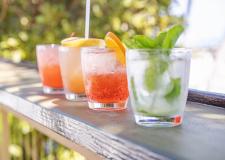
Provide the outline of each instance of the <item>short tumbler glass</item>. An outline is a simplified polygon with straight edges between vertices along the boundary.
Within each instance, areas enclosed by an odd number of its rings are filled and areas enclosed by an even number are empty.
[[[83,78],[81,64],[81,57],[80,48],[72,47],[65,47],[61,46],[60,48],[59,46],[59,52],[60,64],[63,82],[65,95],[66,99],[74,101],[86,101],[86,97],[85,92]]]
[[[45,44],[41,45],[37,45],[36,48],[36,52],[38,67],[41,79],[43,86],[43,92],[47,94],[62,94],[63,92],[63,87],[60,69],[59,62],[58,51],[58,47],[60,46],[53,44]]]
[[[85,84],[85,89],[88,100],[89,108],[94,110],[107,111],[113,111],[122,110],[126,109],[126,105],[128,97],[128,87],[127,80],[126,67],[117,60],[115,51],[111,49],[105,48],[94,48],[88,47],[90,48],[82,48],[82,66]]]
[[[182,123],[184,110],[186,103],[187,99],[188,87],[190,64],[191,52],[189,49],[178,48],[170,50],[154,49],[131,49],[127,51],[127,63],[128,79],[130,98],[131,102],[136,123],[143,126],[152,127],[170,127],[179,125]]]

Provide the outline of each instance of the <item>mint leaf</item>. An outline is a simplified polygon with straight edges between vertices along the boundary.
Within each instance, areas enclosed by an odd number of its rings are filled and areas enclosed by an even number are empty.
[[[157,81],[159,73],[158,74],[157,63],[156,65],[154,61],[151,61],[148,67],[146,68],[144,78],[144,83],[147,90],[151,92],[155,90],[157,87]]]
[[[155,40],[143,35],[137,35],[135,36],[131,39],[122,41],[125,43],[125,44],[127,48],[136,49],[143,49],[156,48],[157,46],[157,44]]]
[[[183,26],[179,25],[175,25],[166,32],[166,36],[164,35],[162,36],[165,36],[163,42],[161,43],[161,47],[164,49],[170,49],[174,48],[176,42],[179,37],[184,30]]]
[[[172,78],[170,84],[169,83],[170,88],[169,90],[164,97],[168,100],[166,101],[171,101],[173,100],[180,95],[181,91],[181,78]]]
[[[135,85],[134,81],[134,77],[132,76],[130,80],[132,92],[133,92],[134,99],[137,101],[138,99]]]
[[[162,48],[162,45],[165,38],[167,34],[167,32],[161,32],[155,39],[155,40],[157,44],[157,48]]]
[[[154,38],[150,38],[144,35],[137,35],[132,38],[132,39],[124,41],[125,45],[129,48],[134,48],[138,49],[142,48],[149,49],[171,49],[174,47],[177,40],[181,34],[184,30],[184,27],[181,25],[175,25],[168,30],[160,33],[158,36],[153,39]],[[169,54],[171,52],[166,52],[166,54]]]
[[[168,68],[169,64],[169,62],[165,60],[159,59],[159,64],[158,62],[159,67],[159,71],[161,74],[165,72]]]
[[[161,74],[160,72],[162,71],[164,66],[160,67],[161,63],[160,64],[161,59],[157,55],[153,55],[149,57],[148,67],[145,69],[144,82],[146,89],[150,92],[154,91],[157,87],[157,84],[158,78]]]
[[[158,80],[163,73],[168,69],[169,63],[169,62],[156,55],[154,56],[152,55],[149,59],[149,63],[147,68],[145,69],[144,82],[146,89],[150,92],[154,91],[157,87],[157,84]]]
[[[135,49],[139,48],[139,47],[133,39],[129,40],[123,40],[123,42],[126,46],[126,47],[131,49]]]
[[[155,48],[157,45],[156,41],[146,36],[142,35],[138,35],[134,36],[134,39],[135,43],[139,44],[141,47],[142,48]]]

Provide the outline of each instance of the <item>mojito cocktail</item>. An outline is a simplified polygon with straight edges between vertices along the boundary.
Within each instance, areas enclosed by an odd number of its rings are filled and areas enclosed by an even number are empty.
[[[155,37],[150,37],[143,35],[137,35],[127,41],[126,44],[129,48],[127,52],[127,66],[130,98],[135,118],[137,124],[150,127],[154,127],[158,126],[167,127],[180,125],[182,122],[184,110],[187,98],[190,63],[191,50],[182,48],[178,49],[174,49],[175,43],[185,28],[181,25],[176,25],[160,33]]]
[[[41,79],[43,85],[43,89],[44,93],[51,94],[55,94],[62,93],[63,87],[62,81],[60,68],[59,64],[58,49],[58,45],[55,45],[51,44],[49,45],[37,45],[36,47],[36,51],[38,67]]]
[[[127,62],[129,85],[131,100],[136,122],[141,125],[150,126],[175,126],[181,124],[183,116],[184,108],[185,108],[188,90],[188,84],[190,64],[190,50],[184,49],[173,49],[170,56],[166,55],[164,50],[130,49],[127,53]]]

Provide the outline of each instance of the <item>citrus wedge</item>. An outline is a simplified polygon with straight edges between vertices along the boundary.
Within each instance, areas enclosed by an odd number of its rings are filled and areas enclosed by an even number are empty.
[[[101,47],[105,46],[105,44],[104,40],[100,39],[92,38],[87,39],[83,38],[72,37],[68,38],[67,38],[61,41],[61,43],[63,46],[74,47],[82,47],[97,46]]]
[[[126,61],[125,56],[125,52],[126,50],[124,46],[120,40],[114,33],[110,32],[108,32],[105,37],[105,43],[107,48],[111,48],[115,50],[117,59],[121,64],[125,65]]]
[[[76,40],[80,38],[77,37],[68,37],[70,38],[66,38],[61,41],[62,46],[63,45],[66,45],[67,43],[71,43],[71,42]]]
[[[106,35],[106,37],[111,37],[120,47],[125,54],[126,50],[123,44],[119,38],[113,33],[112,32],[108,32]]]

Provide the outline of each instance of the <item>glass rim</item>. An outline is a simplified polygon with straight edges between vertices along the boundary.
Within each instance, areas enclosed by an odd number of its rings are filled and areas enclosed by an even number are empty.
[[[59,54],[70,54],[68,53],[79,52],[77,51],[81,52],[81,48],[77,47],[67,46],[60,45],[58,48]]]
[[[81,47],[81,53],[84,54],[105,54],[109,53],[116,52],[115,49],[111,48],[102,47],[98,47],[94,46],[95,47]]]
[[[61,45],[58,44],[50,43],[48,44],[38,44],[37,43],[36,48],[42,47],[40,48],[44,47],[42,48],[46,47],[44,48],[51,47],[49,48],[59,47]]]
[[[70,49],[80,49],[84,47],[79,47],[69,46],[59,45],[59,48]]]
[[[69,46],[59,45],[59,49],[80,49],[82,47],[77,47]]]
[[[165,58],[167,57],[173,59],[177,59],[179,58],[184,59],[188,58],[187,59],[191,58],[191,55],[192,49],[188,48],[175,48],[171,49],[128,49],[126,52],[127,61],[128,60],[142,60],[151,56],[164,56]],[[164,54],[168,51],[171,51],[171,54]]]
[[[137,48],[131,49],[128,48],[127,51],[144,51],[142,52],[148,51],[152,52],[159,51],[166,51],[164,52],[169,51],[174,51],[172,52],[176,51],[175,52],[179,51],[183,51],[188,52],[189,50],[189,52],[193,50],[190,48],[180,48],[166,49],[159,49],[161,48],[153,49],[149,48],[149,49],[142,48],[138,49],[139,48],[135,49]]]

